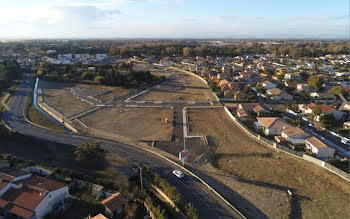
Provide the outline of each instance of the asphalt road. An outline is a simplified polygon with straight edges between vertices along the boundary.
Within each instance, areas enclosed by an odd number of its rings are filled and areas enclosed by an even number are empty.
[[[16,93],[13,95],[11,103],[9,105],[10,110],[5,112],[3,115],[4,122],[10,127],[21,134],[41,139],[64,144],[76,146],[80,144],[97,140],[101,142],[102,146],[112,154],[136,161],[152,167],[156,171],[179,189],[186,201],[191,202],[198,210],[201,218],[241,218],[238,214],[215,195],[196,179],[188,175],[187,175],[181,180],[177,178],[171,173],[176,167],[165,160],[145,151],[127,145],[106,140],[102,140],[94,137],[74,134],[69,134],[52,131],[35,126],[27,122],[24,117],[23,112],[30,85],[26,83],[26,80],[23,80]]]

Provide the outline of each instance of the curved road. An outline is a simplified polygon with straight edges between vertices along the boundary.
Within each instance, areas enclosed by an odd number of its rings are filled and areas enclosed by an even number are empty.
[[[25,119],[23,113],[24,108],[27,98],[30,85],[26,83],[26,80],[23,80],[9,105],[10,110],[5,112],[3,115],[4,122],[12,129],[22,134],[33,137],[54,142],[77,146],[83,143],[90,142],[94,140],[97,140],[101,142],[103,147],[112,154],[126,158],[142,164],[150,166],[162,176],[167,179],[170,183],[176,186],[183,195],[186,201],[191,202],[198,210],[201,218],[242,218],[235,211],[228,206],[220,199],[210,191],[201,183],[196,179],[188,175],[180,180],[174,176],[171,173],[176,167],[165,160],[157,156],[131,146],[111,141],[98,139],[90,136],[86,136],[71,134],[61,133],[41,128],[28,123]]]

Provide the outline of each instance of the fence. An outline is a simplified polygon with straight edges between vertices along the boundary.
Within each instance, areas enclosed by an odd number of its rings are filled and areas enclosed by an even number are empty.
[[[350,181],[350,175],[347,173],[325,162],[312,157],[305,154],[304,153],[293,150],[288,147],[278,144],[275,142],[267,139],[259,135],[252,131],[248,128],[235,117],[232,114],[227,108],[226,105],[224,108],[229,117],[235,122],[239,125],[250,135],[259,141],[270,146],[301,158],[305,160],[313,163],[317,165],[325,168],[349,181]]]

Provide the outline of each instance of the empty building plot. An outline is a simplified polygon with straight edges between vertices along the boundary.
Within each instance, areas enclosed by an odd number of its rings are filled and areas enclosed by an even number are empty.
[[[107,133],[113,133],[132,138],[136,140],[146,140],[150,141],[157,140],[170,140],[173,128],[172,123],[173,119],[172,115],[173,115],[172,109],[164,108],[103,108],[78,119],[90,128],[101,130]]]

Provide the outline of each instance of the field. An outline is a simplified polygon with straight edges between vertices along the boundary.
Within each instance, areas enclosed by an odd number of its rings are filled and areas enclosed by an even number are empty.
[[[119,87],[115,87],[99,85],[78,84],[74,84],[73,87],[74,90],[77,94],[78,95],[88,99],[92,97],[100,101],[105,102],[122,96],[134,90],[135,89],[128,89]]]
[[[201,168],[205,173],[221,182],[236,192],[255,206],[262,212],[262,215],[273,218],[285,218],[289,217],[298,218],[330,218],[334,217],[341,218],[350,218],[348,207],[349,201],[350,187],[349,183],[332,173],[322,168],[315,165],[281,152],[276,151],[255,141],[239,128],[226,114],[222,109],[190,109],[188,114],[191,118],[189,123],[194,131],[209,135],[210,143],[215,149],[210,163],[205,164]],[[293,198],[288,197],[287,192],[287,188],[294,193]],[[251,214],[256,217],[257,215],[252,210]]]
[[[172,121],[173,113],[171,109],[149,108],[103,108],[99,110],[85,116],[79,118],[83,123],[89,127],[112,133],[114,133],[139,140],[170,140],[170,136],[172,132]],[[165,123],[165,118],[168,118],[168,123]]]
[[[60,83],[41,81],[39,83],[39,87],[44,89],[43,90],[44,98],[44,102],[56,110],[60,113],[67,117],[74,115],[82,111],[83,111],[93,107],[92,106],[73,97],[74,96],[70,93],[69,88],[73,86],[72,84]]]
[[[180,72],[176,72],[171,76],[169,77],[167,82],[154,87],[144,94],[137,97],[132,100],[149,101],[182,101],[180,100],[189,101],[201,101],[199,100],[206,101],[215,100],[213,96],[208,88],[204,82],[197,78],[191,75]]]

